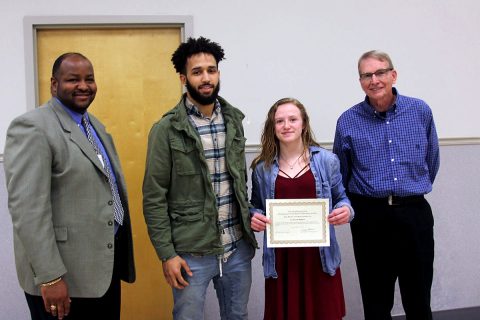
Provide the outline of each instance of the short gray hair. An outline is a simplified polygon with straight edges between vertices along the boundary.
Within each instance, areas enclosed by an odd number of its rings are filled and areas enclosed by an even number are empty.
[[[394,69],[394,67],[391,59],[387,53],[377,50],[373,50],[366,52],[359,58],[358,63],[358,71],[360,75],[360,63],[364,60],[371,58],[381,61],[385,61],[388,62],[389,66],[387,67]]]

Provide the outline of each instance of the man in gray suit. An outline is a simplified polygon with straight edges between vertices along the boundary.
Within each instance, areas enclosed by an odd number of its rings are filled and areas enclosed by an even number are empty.
[[[44,105],[13,120],[8,130],[4,155],[4,164],[8,193],[8,205],[12,217],[16,266],[19,282],[24,291],[33,319],[120,319],[120,279],[132,283],[135,279],[132,238],[125,181],[121,171],[119,159],[111,137],[100,122],[87,111],[97,92],[92,63],[80,53],[66,53],[57,58],[52,69],[51,87],[52,99]]]

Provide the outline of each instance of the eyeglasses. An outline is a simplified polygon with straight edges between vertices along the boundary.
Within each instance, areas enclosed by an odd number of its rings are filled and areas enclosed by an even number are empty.
[[[372,73],[366,73],[360,74],[360,80],[363,81],[371,81],[374,74],[376,78],[381,79],[385,77],[387,73],[393,70],[393,68],[387,68],[385,69],[379,69]]]

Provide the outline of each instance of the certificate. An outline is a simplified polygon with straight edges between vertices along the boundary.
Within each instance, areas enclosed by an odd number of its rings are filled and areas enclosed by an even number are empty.
[[[267,247],[317,247],[330,245],[329,224],[327,218],[329,210],[329,199],[266,199],[266,215],[270,220],[270,224],[267,224],[266,230],[267,234]]]

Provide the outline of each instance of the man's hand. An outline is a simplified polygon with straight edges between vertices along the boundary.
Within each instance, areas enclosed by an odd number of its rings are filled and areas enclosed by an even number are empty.
[[[179,289],[183,289],[190,284],[182,277],[182,267],[189,276],[194,276],[190,269],[186,261],[179,256],[174,257],[166,261],[162,262],[164,276],[168,284],[173,288]]]
[[[342,206],[342,207],[335,209],[329,214],[328,219],[329,223],[333,225],[339,225],[344,224],[349,222],[351,214],[349,208],[346,206]]]
[[[264,231],[266,228],[266,224],[269,223],[270,223],[270,221],[267,217],[262,214],[258,213],[256,213],[252,216],[251,221],[251,226],[252,230],[257,231]]]
[[[66,282],[62,279],[56,283],[49,286],[43,286],[40,288],[46,312],[50,313],[54,316],[57,316],[60,320],[64,318],[63,317],[68,315],[70,311],[70,305],[71,301],[68,292],[68,288]]]

